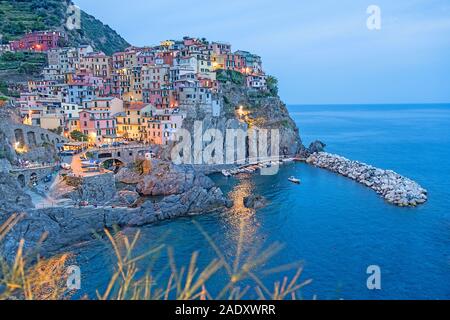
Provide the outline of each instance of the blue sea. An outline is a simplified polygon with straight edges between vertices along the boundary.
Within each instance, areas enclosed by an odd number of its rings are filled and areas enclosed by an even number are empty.
[[[429,191],[429,202],[417,208],[400,208],[388,204],[373,191],[341,176],[300,163],[294,163],[282,166],[277,176],[251,176],[239,178],[226,178],[216,174],[213,178],[230,197],[238,200],[249,194],[261,194],[269,200],[268,206],[255,212],[236,204],[231,212],[178,219],[140,228],[141,234],[138,253],[162,243],[174,248],[177,265],[187,266],[193,251],[199,251],[199,268],[217,256],[193,220],[210,236],[227,258],[233,262],[241,228],[244,257],[250,255],[255,248],[263,249],[274,243],[280,243],[284,248],[259,270],[262,271],[299,261],[303,268],[301,280],[313,279],[301,292],[302,299],[450,299],[450,105],[404,105],[289,106],[289,111],[300,129],[301,137],[306,145],[317,139],[327,143],[326,150],[385,169],[391,169],[416,181]],[[97,240],[73,248],[82,272],[82,289],[76,296],[86,294],[95,298],[95,290],[105,288],[115,262],[110,246]],[[378,265],[381,271],[381,290],[368,290],[366,283],[368,276],[367,267],[371,265]],[[153,260],[145,261],[139,266],[143,273],[150,265],[164,276],[168,255],[162,254],[155,266]],[[270,288],[276,280],[282,280],[284,275],[292,276],[296,271],[291,270],[276,274],[270,274],[263,278],[264,284]],[[207,286],[212,293],[221,288],[223,277],[217,276]],[[286,181],[289,176],[301,177],[302,185],[296,185]],[[122,232],[131,235],[139,229],[129,229]]]

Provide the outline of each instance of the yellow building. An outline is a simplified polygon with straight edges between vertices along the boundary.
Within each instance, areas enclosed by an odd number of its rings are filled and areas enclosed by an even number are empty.
[[[117,121],[117,131],[118,135],[126,139],[134,140],[138,141],[142,141],[146,139],[147,133],[145,119],[151,116],[151,105],[140,102],[126,102],[124,105],[124,112],[119,113],[116,117]]]
[[[107,78],[111,77],[112,71],[112,58],[102,53],[92,53],[85,56],[81,59],[80,69],[89,70],[94,76],[99,77]]]
[[[214,71],[221,69],[226,69],[226,65],[227,55],[223,54],[219,54],[213,53],[211,56],[212,67]]]
[[[206,78],[212,81],[216,81],[216,74],[214,66],[214,64],[209,57],[201,57],[197,59],[197,67],[198,73],[201,78]]]

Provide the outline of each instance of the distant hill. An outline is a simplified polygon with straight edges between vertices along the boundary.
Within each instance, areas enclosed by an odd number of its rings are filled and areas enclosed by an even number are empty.
[[[3,43],[19,38],[26,33],[30,31],[53,30],[65,31],[68,35],[68,45],[91,44],[95,49],[100,50],[109,55],[114,52],[123,50],[131,45],[112,29],[94,17],[82,11],[81,14],[81,29],[77,30],[67,30],[66,23],[68,15],[67,12],[68,7],[73,4],[71,0],[0,0],[0,34],[3,38]]]

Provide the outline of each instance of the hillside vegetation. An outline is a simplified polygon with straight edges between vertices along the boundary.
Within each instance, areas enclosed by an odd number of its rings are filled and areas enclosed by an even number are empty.
[[[0,43],[4,43],[21,38],[26,33],[32,31],[54,30],[63,31],[68,34],[68,42],[61,45],[74,46],[82,44],[90,44],[96,49],[104,52],[109,55],[115,52],[123,50],[130,45],[124,39],[108,26],[85,12],[81,11],[81,29],[77,30],[68,30],[65,25],[68,17],[67,10],[69,6],[73,4],[71,0],[0,0]],[[45,54],[39,53],[30,53],[8,53],[0,56],[0,81],[13,82],[24,82],[39,76],[46,64],[46,58]]]
[[[129,43],[108,26],[85,12],[81,13],[81,30],[66,30],[65,25],[68,16],[66,12],[72,1],[66,0],[0,0],[0,33],[4,43],[19,38],[28,31],[57,30],[68,32],[68,45],[89,44],[107,54],[111,54],[116,51],[120,51],[129,46]]]

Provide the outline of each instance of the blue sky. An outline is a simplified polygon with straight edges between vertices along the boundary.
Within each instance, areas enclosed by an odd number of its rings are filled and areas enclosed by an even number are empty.
[[[77,5],[113,28],[133,45],[139,46],[157,44],[160,40],[181,38],[186,35],[230,42],[234,50],[241,49],[254,52],[262,56],[266,71],[279,79],[280,95],[288,104],[405,103],[450,102],[450,0],[369,0],[342,0],[338,1],[320,0],[310,1],[288,0],[240,0],[212,1],[94,0],[74,0]],[[378,5],[381,10],[382,25],[380,31],[369,31],[366,25],[367,15],[366,10],[369,5]]]

